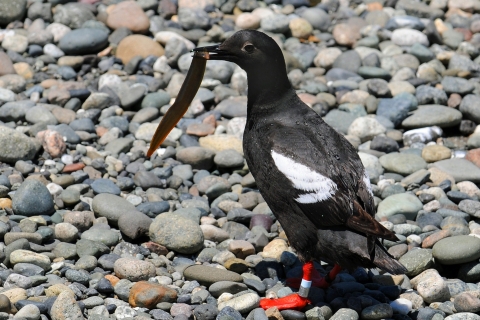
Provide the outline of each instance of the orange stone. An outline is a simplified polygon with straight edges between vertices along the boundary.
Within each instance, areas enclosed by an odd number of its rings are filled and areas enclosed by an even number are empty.
[[[468,151],[466,155],[465,159],[470,161],[476,165],[476,166],[480,167],[480,148],[476,148],[478,149],[473,149]]]
[[[423,248],[429,248],[433,247],[434,244],[444,238],[451,236],[451,231],[447,229],[448,230],[442,230],[438,232],[434,233],[423,240],[422,245]]]
[[[99,137],[101,137],[107,132],[108,132],[109,129],[101,126],[99,126],[96,128],[96,132]]]
[[[159,43],[148,37],[143,35],[130,35],[120,41],[116,51],[116,56],[121,59],[124,64],[127,64],[133,57],[138,56],[145,58],[150,55],[158,57],[162,56],[164,53],[164,49]]]
[[[114,275],[105,275],[105,279],[106,279],[113,285],[111,286],[115,286],[120,279]]]
[[[383,10],[383,5],[379,2],[372,2],[367,4],[367,10],[370,11],[378,11]]]
[[[12,208],[12,200],[8,198],[0,198],[0,209],[11,208]]]
[[[72,163],[74,164],[69,164],[64,167],[62,171],[64,173],[68,173],[77,171],[82,169],[86,166],[85,165],[84,163]]]
[[[147,282],[148,281],[139,281],[133,285],[130,291],[129,300],[130,306],[135,307],[142,307],[150,309],[155,308],[158,303],[163,302],[175,302],[177,298],[177,294],[175,290],[172,289],[159,284]]]

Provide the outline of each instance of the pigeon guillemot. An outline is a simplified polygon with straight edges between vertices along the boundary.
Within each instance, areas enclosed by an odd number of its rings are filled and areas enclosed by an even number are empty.
[[[355,149],[344,137],[324,122],[320,116],[300,100],[288,79],[282,50],[272,38],[258,31],[244,30],[236,33],[219,45],[193,49],[198,53],[207,52],[204,58],[212,60],[223,60],[234,62],[247,72],[248,86],[247,120],[244,135],[243,144],[245,159],[263,197],[283,227],[290,243],[304,263],[303,276],[298,293],[279,299],[263,299],[260,304],[264,309],[275,306],[281,309],[302,309],[308,302],[308,292],[311,285],[326,287],[339,271],[340,267],[352,270],[358,267],[372,268],[376,267],[393,274],[406,273],[406,268],[390,256],[378,239],[398,240],[394,233],[374,219],[375,209],[369,178]],[[332,262],[336,265],[325,278],[320,278],[313,265],[315,258]]]

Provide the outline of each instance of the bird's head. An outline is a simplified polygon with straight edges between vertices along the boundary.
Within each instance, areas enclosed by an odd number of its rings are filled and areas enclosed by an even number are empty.
[[[194,51],[199,52],[205,52],[204,57],[208,60],[223,60],[232,62],[238,65],[248,73],[259,73],[274,68],[278,68],[285,69],[285,64],[282,52],[277,43],[270,37],[264,33],[253,30],[243,30],[237,32],[232,36],[219,45],[195,48]]]

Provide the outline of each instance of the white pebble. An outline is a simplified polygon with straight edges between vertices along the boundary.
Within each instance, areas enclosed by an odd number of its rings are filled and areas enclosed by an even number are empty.
[[[45,159],[44,165],[48,167],[55,166],[55,161],[50,159],[46,160]]]
[[[65,154],[63,156],[62,154],[61,160],[64,164],[68,165],[73,163],[73,157],[71,155]]]
[[[222,125],[218,125],[215,130],[215,133],[213,134],[218,135],[226,133],[226,128]]]
[[[56,196],[60,195],[63,190],[63,188],[59,185],[54,183],[50,183],[46,186],[49,191],[51,195]]]
[[[407,240],[408,245],[409,244],[413,243],[416,244],[421,244],[422,242],[422,240],[420,236],[412,234],[413,235],[409,235],[406,240]]]
[[[391,306],[394,312],[399,313],[405,315],[409,313],[412,309],[412,302],[404,298],[399,298],[395,300],[391,302],[390,301],[390,306]]]
[[[44,53],[51,56],[52,57],[57,59],[65,55],[65,53],[59,48],[56,45],[52,44],[46,44],[43,49]]]
[[[139,196],[131,194],[126,197],[126,200],[135,206],[136,206],[142,203],[142,198]]]

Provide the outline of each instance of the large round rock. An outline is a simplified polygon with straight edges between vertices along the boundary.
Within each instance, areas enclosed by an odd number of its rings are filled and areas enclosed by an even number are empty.
[[[0,26],[5,26],[11,22],[18,20],[22,20],[26,12],[26,8],[27,0],[0,0]]]
[[[92,53],[97,53],[108,45],[108,34],[106,31],[96,28],[83,28],[79,29],[73,30],[62,37],[59,43],[59,47],[67,54],[72,55],[80,55]]]
[[[18,215],[30,216],[43,215],[49,215],[53,214],[55,210],[54,207],[53,199],[45,185],[38,181],[31,179],[27,179],[22,183],[13,196],[12,207],[13,211]]]
[[[128,257],[124,257],[126,258],[121,258],[115,261],[114,265],[114,269],[115,275],[121,279],[127,279],[131,281],[136,281],[147,280],[151,277],[155,277],[155,266],[151,262],[140,260],[134,258]]]
[[[409,175],[419,170],[427,168],[427,164],[424,159],[419,156],[414,154],[404,153],[390,153],[385,155],[384,155],[379,158],[380,163],[387,172],[397,173],[401,175]]]
[[[22,133],[13,129],[4,126],[0,126],[0,162],[4,162],[13,164],[19,160],[32,160],[37,152],[37,149],[34,143],[29,137]]]
[[[404,193],[397,194],[391,195],[386,198],[380,203],[378,207],[377,214],[380,217],[389,217],[397,214],[401,214],[405,215],[409,219],[414,220],[417,214],[423,207],[421,201],[415,196],[411,194]]]
[[[185,164],[190,164],[193,169],[202,169],[209,170],[213,165],[213,159],[216,154],[209,149],[201,147],[187,147],[177,152],[176,156],[179,161]]]
[[[447,265],[460,264],[480,259],[480,239],[478,238],[466,235],[461,235],[459,236],[445,238],[437,242],[433,247],[433,256],[439,263]]]
[[[226,281],[239,283],[243,281],[243,278],[239,274],[232,271],[214,268],[209,266],[201,265],[193,265],[188,267],[184,271],[184,275],[185,279],[190,280],[195,280],[202,284],[202,285],[209,286],[220,281]]]
[[[149,229],[149,235],[151,240],[168,248],[177,252],[185,254],[192,254],[197,252],[203,248],[203,242],[204,240],[203,233],[199,225],[192,220],[173,213],[163,213],[156,217]]]

